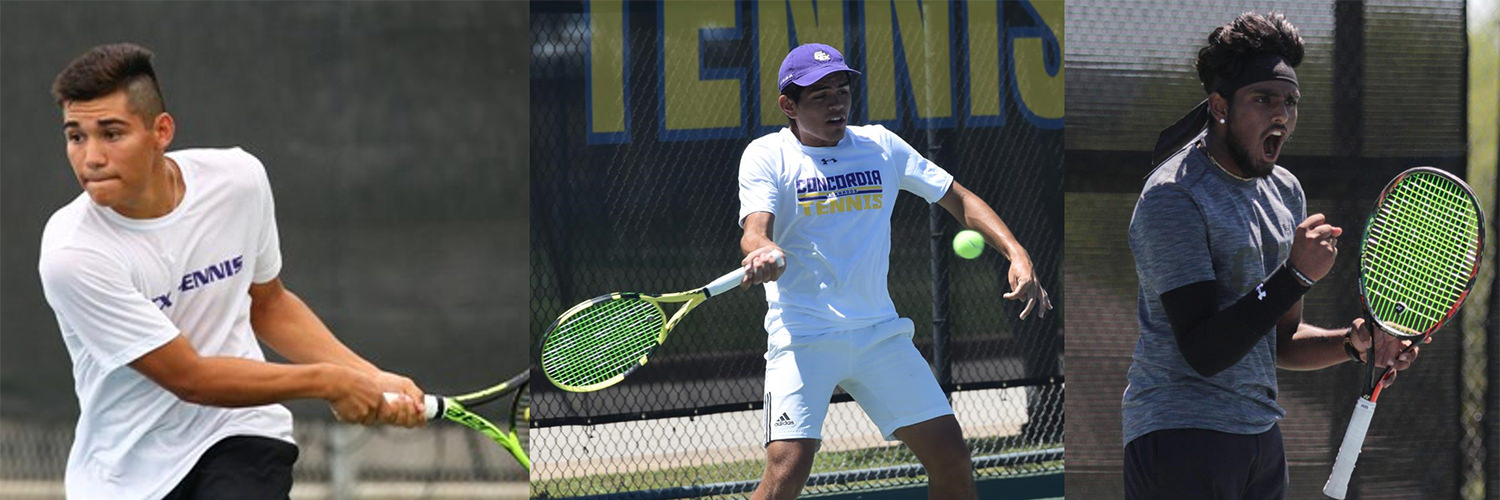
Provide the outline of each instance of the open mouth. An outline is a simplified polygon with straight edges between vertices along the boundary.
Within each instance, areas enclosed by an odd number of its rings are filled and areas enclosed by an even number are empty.
[[[827,123],[831,125],[836,125],[843,124],[846,118],[842,116],[837,116],[827,120],[826,124]]]
[[[1263,139],[1263,155],[1265,159],[1271,160],[1275,160],[1278,156],[1285,139],[1285,131],[1279,129],[1270,131],[1268,136]]]

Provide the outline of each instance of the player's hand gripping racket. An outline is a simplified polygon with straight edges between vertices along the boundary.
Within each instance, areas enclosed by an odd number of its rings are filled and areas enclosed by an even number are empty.
[[[710,298],[718,296],[737,287],[747,274],[748,266],[732,271],[695,290],[659,295],[631,292],[617,292],[599,296],[576,305],[566,311],[548,327],[541,345],[540,361],[544,374],[558,388],[573,392],[595,391],[615,385],[647,361],[651,352],[665,341],[670,331],[693,309]],[[685,303],[671,318],[667,318],[662,308],[662,303]],[[777,250],[770,253],[779,266],[785,266],[784,256]]]
[[[1452,317],[1464,301],[1478,271],[1483,244],[1483,215],[1473,191],[1461,180],[1446,172],[1429,167],[1416,167],[1401,173],[1384,188],[1367,222],[1360,253],[1360,296],[1366,320],[1387,334],[1412,342],[1402,353],[1423,342]],[[1364,389],[1355,407],[1331,473],[1323,491],[1328,497],[1343,499],[1385,379],[1392,373],[1388,367],[1374,375],[1374,338],[1365,358],[1368,362]]]
[[[518,431],[518,425],[523,433],[529,425],[530,415],[530,403],[528,389],[530,370],[519,373],[506,381],[476,392],[454,396],[440,396],[429,394],[424,397],[425,415],[428,420],[437,419],[440,415],[448,420],[467,426],[489,437],[508,451],[528,471],[532,470],[529,457]],[[508,429],[503,430],[485,417],[472,412],[470,408],[500,399],[509,394],[515,394],[511,400]],[[386,393],[385,397],[390,401],[403,396],[396,393]]]

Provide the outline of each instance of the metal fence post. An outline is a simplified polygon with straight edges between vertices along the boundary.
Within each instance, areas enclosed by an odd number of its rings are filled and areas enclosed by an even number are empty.
[[[359,463],[354,449],[354,444],[361,429],[352,425],[333,424],[326,424],[331,426],[328,461],[330,470],[330,498],[334,500],[353,500],[356,496]]]

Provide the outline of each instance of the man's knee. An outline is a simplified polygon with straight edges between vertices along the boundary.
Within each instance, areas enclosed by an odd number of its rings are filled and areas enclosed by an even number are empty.
[[[779,478],[794,477],[800,475],[804,476],[810,471],[813,459],[821,444],[821,440],[809,439],[788,440],[774,441],[767,445],[767,468],[768,476],[775,475]]]
[[[752,498],[757,500],[766,499],[778,500],[795,498],[801,491],[811,470],[813,458],[821,444],[820,440],[808,439],[773,441],[767,447],[767,459],[765,472],[761,483]]]
[[[960,471],[965,474],[969,473],[972,469],[972,462],[969,449],[960,441],[957,445],[943,445],[936,447],[935,451],[932,458],[936,466],[946,470]]]
[[[929,475],[952,476],[966,476],[972,473],[972,463],[969,450],[962,437],[962,432],[956,420],[951,415],[947,415],[898,429],[895,434],[914,452],[927,468]]]
[[[971,459],[967,449],[961,449],[956,451],[939,453],[932,457],[931,465],[925,465],[929,477],[939,481],[971,481],[974,473]]]

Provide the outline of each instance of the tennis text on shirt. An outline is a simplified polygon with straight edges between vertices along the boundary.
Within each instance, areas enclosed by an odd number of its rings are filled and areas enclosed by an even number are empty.
[[[811,177],[797,180],[797,204],[802,213],[807,216],[866,210],[876,210],[883,207],[883,189],[880,172],[876,170],[870,170],[829,177]]]
[[[189,272],[183,275],[176,290],[178,292],[187,292],[213,283],[222,279],[234,276],[243,269],[244,261],[243,255],[236,256],[196,271]],[[152,301],[161,309],[165,309],[174,305],[170,292],[153,297]]]

